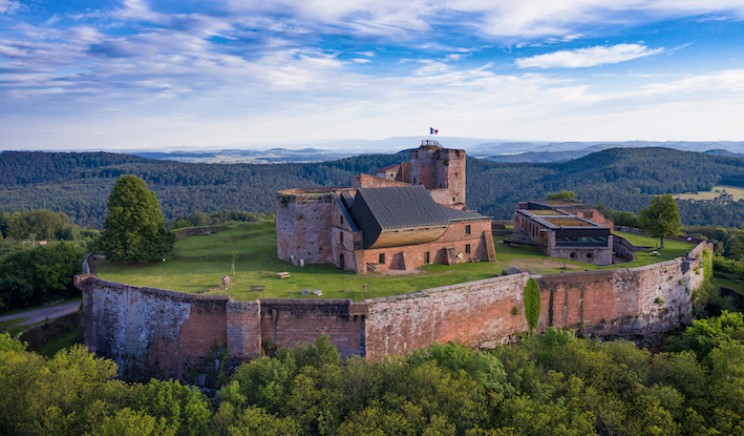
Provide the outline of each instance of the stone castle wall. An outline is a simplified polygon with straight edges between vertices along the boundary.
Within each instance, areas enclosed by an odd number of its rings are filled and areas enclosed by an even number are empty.
[[[377,359],[390,354],[406,353],[434,342],[456,341],[475,347],[489,348],[512,340],[527,330],[522,294],[529,275],[523,273],[356,303],[347,300],[285,299],[235,302],[225,296],[196,295],[111,283],[89,275],[77,277],[77,285],[83,292],[85,343],[91,350],[115,359],[128,374],[179,378],[211,371],[215,368],[215,350],[225,346],[234,360],[241,361],[260,355],[263,345],[289,346],[312,341],[325,332],[345,357],[357,354]],[[692,322],[692,291],[702,285],[704,278],[700,257],[706,244],[702,243],[683,258],[637,268],[535,276],[541,288],[542,307],[539,330],[555,325],[601,336],[630,337],[660,333]]]
[[[277,255],[280,259],[287,260],[294,256],[292,262],[297,264],[301,258],[307,263],[333,263],[331,244],[332,211],[335,200],[332,193],[327,190],[320,192],[312,192],[308,190],[288,190],[280,192],[277,197],[276,216]]]

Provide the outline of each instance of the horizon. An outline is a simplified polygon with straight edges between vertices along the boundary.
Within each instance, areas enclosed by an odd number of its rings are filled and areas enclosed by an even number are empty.
[[[18,0],[0,0],[0,150],[95,150],[118,151],[178,149],[220,150],[225,149],[309,148],[322,143],[379,142],[398,137],[424,136],[432,126],[444,137],[487,138],[482,142],[735,142],[744,140],[744,56],[740,49],[744,36],[744,6],[721,0],[707,3],[627,0],[610,6],[598,0],[546,2],[427,2],[274,2],[267,4],[232,1],[213,3],[132,0],[99,2],[93,7],[73,2],[46,5]]]

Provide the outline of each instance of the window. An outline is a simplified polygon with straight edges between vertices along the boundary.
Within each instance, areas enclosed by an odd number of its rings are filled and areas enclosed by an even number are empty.
[[[344,222],[343,216],[341,216],[340,219],[340,225],[343,226]]]
[[[344,241],[344,232],[339,232],[340,242],[342,245]]]
[[[465,247],[465,252],[466,254],[470,254],[471,252],[471,246],[470,244],[466,244]]]
[[[379,256],[378,263],[381,264],[385,264],[385,255],[384,253],[380,253]]]
[[[425,264],[429,264],[431,263],[430,256],[430,252],[425,252]]]
[[[466,225],[465,228],[465,234],[471,234],[471,225]]]

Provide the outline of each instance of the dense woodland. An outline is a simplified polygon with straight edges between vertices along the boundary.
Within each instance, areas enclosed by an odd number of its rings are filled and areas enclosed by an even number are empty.
[[[116,363],[94,356],[79,345],[60,352],[48,360],[28,351],[17,341],[0,333],[0,434],[200,435],[399,434],[524,435],[727,435],[744,434],[744,320],[741,313],[725,313],[718,317],[697,321],[679,336],[670,339],[667,351],[653,354],[626,341],[604,342],[575,338],[571,332],[549,328],[544,334],[525,337],[520,344],[503,346],[489,352],[477,352],[455,344],[435,345],[406,357],[392,357],[376,363],[355,357],[343,362],[326,336],[298,350],[280,350],[272,357],[261,357],[241,366],[231,377],[225,379],[213,398],[177,382],[153,380],[147,383],[127,383],[115,378]]]
[[[365,155],[324,163],[259,165],[253,164],[197,164],[150,160],[133,156],[107,153],[6,152],[0,153],[0,209],[9,211],[45,208],[64,212],[78,224],[101,228],[108,194],[117,176],[130,173],[142,177],[157,194],[166,219],[173,220],[199,211],[209,213],[228,210],[272,213],[276,190],[293,187],[334,186],[348,185],[355,174],[407,160],[407,152],[390,155]],[[576,192],[581,200],[613,209],[637,212],[647,205],[652,195],[707,190],[718,184],[744,186],[744,159],[660,148],[626,149],[605,150],[570,162],[545,164],[499,163],[469,158],[467,176],[468,206],[499,219],[509,219],[518,200],[542,198],[546,193],[566,189]],[[683,223],[691,225],[707,225],[740,226],[744,215],[744,201],[721,203],[697,201],[679,201]]]

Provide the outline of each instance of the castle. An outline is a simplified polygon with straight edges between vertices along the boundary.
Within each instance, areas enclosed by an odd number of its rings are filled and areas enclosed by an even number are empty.
[[[341,269],[362,274],[368,272],[412,271],[427,264],[440,264],[451,265],[463,262],[496,260],[490,218],[465,209],[466,195],[466,154],[464,150],[443,148],[437,141],[424,140],[419,148],[410,151],[408,162],[382,168],[374,175],[361,174],[354,181],[352,187],[332,188],[293,189],[280,191],[277,196],[276,209],[277,256],[298,265],[311,264],[332,264]]]
[[[109,282],[87,273],[76,277],[76,285],[83,293],[84,344],[92,351],[115,359],[122,373],[133,379],[177,377],[203,386],[216,378],[226,363],[230,367],[262,355],[267,347],[295,345],[315,340],[322,334],[328,335],[343,357],[358,355],[375,360],[394,354],[408,353],[435,342],[456,341],[476,348],[490,348],[513,341],[529,329],[524,316],[524,290],[530,277],[537,281],[540,291],[539,332],[549,327],[570,328],[591,336],[633,338],[668,332],[692,321],[692,293],[703,285],[712,247],[702,242],[683,257],[642,267],[542,275],[521,272],[394,296],[357,301],[307,298],[236,301],[230,295],[184,293]],[[352,188],[290,189],[277,195],[277,256],[298,263],[329,263],[352,272],[410,270],[428,263],[454,263],[495,259],[490,219],[465,210],[465,151],[444,148],[430,141],[410,152],[409,162],[380,169],[375,176],[361,174]],[[532,217],[518,222],[537,238],[554,231],[554,249],[566,242],[583,243],[587,250],[608,249],[611,240],[601,216],[584,207],[563,205],[557,210],[540,207],[535,203],[519,207]],[[576,235],[559,219],[590,219],[598,225],[585,227],[592,234]],[[553,225],[543,232],[531,226],[541,220]],[[580,251],[575,244],[569,252],[585,258],[594,251]]]

